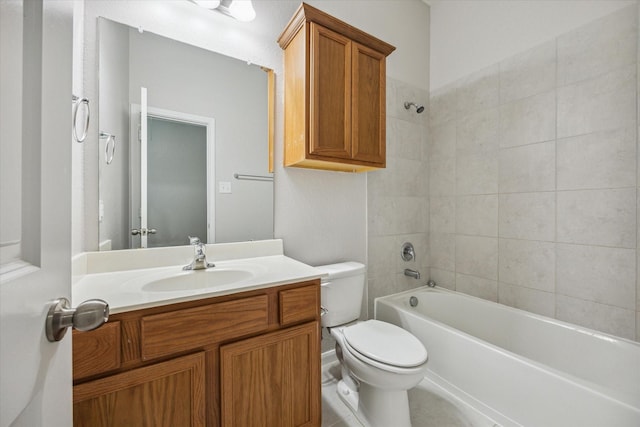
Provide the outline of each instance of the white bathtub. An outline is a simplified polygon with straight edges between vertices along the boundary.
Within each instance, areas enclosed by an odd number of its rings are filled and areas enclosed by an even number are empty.
[[[431,377],[459,398],[479,410],[487,409],[500,424],[549,427],[553,426],[640,427],[640,343],[627,340],[444,289],[423,287],[418,289],[377,299],[375,303],[375,317],[403,327],[413,333],[424,343],[429,355],[427,378]],[[418,305],[411,308],[409,301],[411,296],[417,297]]]

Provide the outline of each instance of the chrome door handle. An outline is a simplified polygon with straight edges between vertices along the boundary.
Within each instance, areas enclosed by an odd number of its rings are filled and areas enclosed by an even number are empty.
[[[135,236],[135,235],[139,235],[156,234],[157,232],[157,230],[153,228],[149,229],[141,228],[143,229],[133,229],[131,230],[131,234]]]
[[[69,326],[81,331],[89,331],[97,328],[108,321],[109,313],[109,306],[107,302],[99,299],[88,300],[82,303],[75,309],[70,307],[70,303],[66,298],[62,297],[50,303],[46,320],[45,329],[47,338],[50,342],[61,341]]]

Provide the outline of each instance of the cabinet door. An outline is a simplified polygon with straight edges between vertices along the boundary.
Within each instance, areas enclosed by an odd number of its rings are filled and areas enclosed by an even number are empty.
[[[312,22],[310,28],[311,53],[310,74],[310,90],[309,154],[320,156],[347,159],[351,158],[351,45],[350,39]]]
[[[321,405],[319,331],[319,322],[311,322],[303,325],[249,339],[221,347],[221,386],[222,426],[266,426],[320,426],[320,411]]]
[[[381,53],[354,42],[352,42],[352,139],[352,155],[354,160],[375,163],[382,167],[385,167],[386,152],[385,148],[386,130],[386,102],[385,91],[386,83],[385,56]]]
[[[73,390],[73,406],[74,426],[99,427],[118,427],[122,426],[133,427],[171,427],[180,426],[203,427],[205,423],[205,368],[203,352],[132,370],[75,386]]]

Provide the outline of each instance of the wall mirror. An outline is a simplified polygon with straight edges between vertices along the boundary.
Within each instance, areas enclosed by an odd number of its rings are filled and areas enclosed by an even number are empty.
[[[219,243],[273,238],[273,177],[270,163],[273,131],[273,72],[265,68],[131,27],[103,18],[98,19],[99,57],[99,226],[100,250],[187,245],[189,236],[198,236],[205,243]]]

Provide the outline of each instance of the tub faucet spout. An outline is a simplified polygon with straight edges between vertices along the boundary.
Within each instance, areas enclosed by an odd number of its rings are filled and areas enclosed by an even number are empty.
[[[420,279],[420,274],[418,271],[411,269],[405,269],[404,272],[405,275],[411,277],[415,279]]]
[[[189,236],[190,244],[194,246],[194,260],[190,264],[183,267],[183,270],[197,270],[210,268],[215,267],[214,263],[209,263],[206,259],[205,246],[198,237],[193,237]]]

